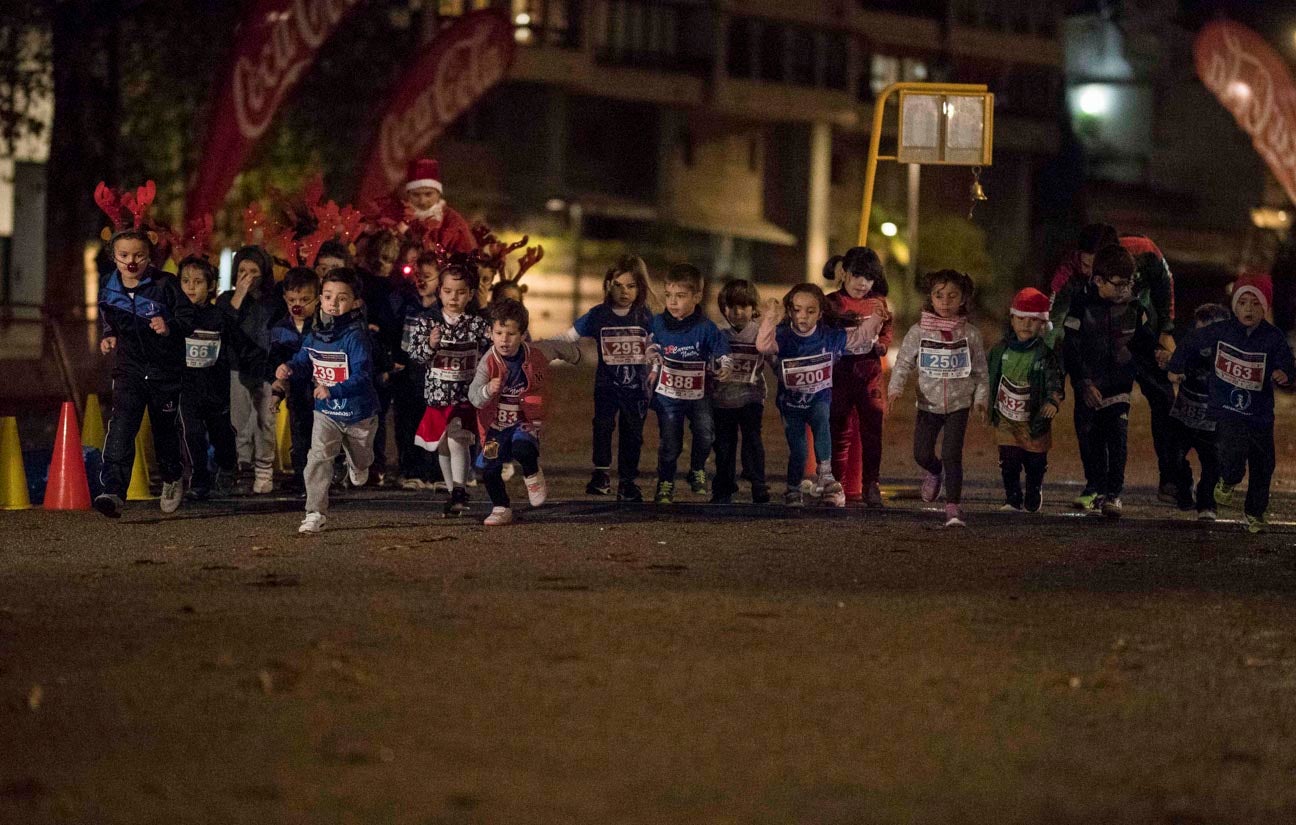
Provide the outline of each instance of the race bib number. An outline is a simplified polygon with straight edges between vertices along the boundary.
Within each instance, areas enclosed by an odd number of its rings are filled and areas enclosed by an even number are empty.
[[[599,340],[601,358],[607,366],[634,366],[647,364],[647,332],[640,326],[624,326],[622,327],[606,327],[600,330]]]
[[[748,344],[732,343],[731,348],[730,359],[732,367],[730,376],[726,379],[726,383],[750,385],[755,384],[758,380],[763,359],[754,344]]]
[[[971,374],[971,362],[968,342],[965,338],[955,341],[945,341],[929,339],[922,339],[919,351],[919,368],[922,374],[931,378],[945,379],[966,378]]]
[[[1030,415],[1031,388],[1027,385],[1020,385],[1010,381],[1006,376],[1001,378],[997,392],[996,405],[998,411],[1005,419],[1015,422],[1029,422]]]
[[[442,344],[434,355],[430,370],[431,375],[437,379],[446,382],[467,382],[472,380],[477,366],[479,352],[475,342],[463,342],[465,343]]]
[[[831,353],[825,352],[797,358],[783,359],[781,363],[784,385],[788,391],[810,394],[815,394],[832,386],[832,375],[833,357]]]
[[[349,377],[349,363],[347,354],[343,352],[321,351],[309,349],[308,353],[312,364],[312,379],[314,383],[329,387],[345,382]]]
[[[1197,393],[1180,386],[1170,414],[1189,428],[1204,431],[1215,431],[1215,422],[1208,416],[1208,399],[1206,395]]]
[[[502,398],[498,406],[495,425],[496,429],[504,430],[517,424],[521,421],[521,406],[520,399],[515,396]]]
[[[195,330],[192,335],[185,337],[186,367],[191,368],[206,368],[215,364],[219,357],[221,346],[221,340],[219,331]]]
[[[1215,367],[1215,374],[1224,382],[1239,389],[1258,391],[1262,389],[1266,370],[1267,355],[1263,353],[1252,353],[1241,350],[1222,341],[1217,344]]]
[[[656,391],[665,397],[683,401],[695,401],[703,398],[705,389],[705,361],[681,361],[665,358],[662,364],[659,381]]]

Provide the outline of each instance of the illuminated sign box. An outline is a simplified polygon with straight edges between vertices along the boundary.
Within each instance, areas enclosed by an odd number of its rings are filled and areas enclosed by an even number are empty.
[[[901,163],[988,166],[992,163],[993,113],[993,93],[940,93],[901,91],[899,97],[899,121],[897,161]]]

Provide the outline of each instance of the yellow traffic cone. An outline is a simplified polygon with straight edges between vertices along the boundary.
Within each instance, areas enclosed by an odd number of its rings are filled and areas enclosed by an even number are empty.
[[[31,509],[25,470],[18,434],[16,418],[12,417],[0,418],[0,510],[12,510]]]
[[[144,434],[143,426],[137,434],[135,445],[135,457],[129,486],[126,497],[128,501],[142,501],[151,500],[155,498],[151,493],[149,470],[145,455]]]
[[[101,406],[97,394],[90,393],[86,396],[84,415],[84,424],[81,430],[81,444],[85,447],[94,447],[102,452],[105,445],[106,437]]]
[[[146,465],[150,468],[157,467],[154,445],[153,431],[149,414],[146,407],[137,436],[137,448],[142,442]]]
[[[292,445],[291,437],[290,418],[286,403],[281,403],[277,411],[276,418],[276,448],[277,470],[287,473],[292,471],[291,449]]]

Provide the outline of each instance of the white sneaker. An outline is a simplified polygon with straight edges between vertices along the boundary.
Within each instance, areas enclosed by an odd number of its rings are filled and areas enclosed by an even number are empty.
[[[538,470],[535,475],[524,477],[526,487],[529,501],[532,507],[538,507],[544,504],[547,498],[547,488],[544,476],[542,470]]]
[[[839,489],[836,493],[832,493],[826,497],[826,501],[832,506],[836,508],[845,508],[846,504],[846,495],[844,491]]]
[[[160,508],[162,512],[167,514],[174,513],[179,507],[184,494],[184,485],[182,481],[176,481],[174,482],[163,482],[160,500]]]
[[[313,533],[318,533],[323,531],[327,522],[327,518],[323,513],[315,512],[308,512],[299,527],[298,532],[302,534]]]
[[[257,472],[254,479],[252,490],[253,494],[268,494],[273,492],[273,478],[272,471],[263,473]]]
[[[348,474],[351,485],[356,488],[362,487],[368,482],[370,474],[370,467],[365,467],[361,471],[353,467],[348,463]]]
[[[513,522],[513,511],[507,507],[493,507],[491,513],[484,519],[483,524],[486,526],[500,526],[509,524]]]
[[[836,481],[832,474],[830,465],[824,464],[818,468],[815,487],[820,497],[831,497],[842,491],[842,487],[840,483]]]
[[[1000,512],[1013,513],[1020,513],[1024,512],[1022,507],[1015,506],[1009,503],[1006,503],[999,508]]]
[[[1198,513],[1197,520],[1213,522],[1217,520],[1217,514],[1215,510],[1207,509]]]
[[[512,479],[516,473],[516,469],[513,462],[506,462],[501,469],[501,479],[506,482]]]

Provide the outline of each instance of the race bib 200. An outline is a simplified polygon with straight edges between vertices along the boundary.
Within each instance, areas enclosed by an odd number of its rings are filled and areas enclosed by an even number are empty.
[[[309,349],[308,353],[312,364],[312,381],[328,388],[344,382],[349,379],[349,363],[346,352],[322,351]]]
[[[818,354],[782,360],[781,365],[785,388],[789,391],[811,394],[830,388],[832,384],[833,353],[824,352]]]
[[[680,361],[665,357],[662,364],[660,376],[656,392],[667,398],[684,401],[700,400],[704,397],[706,365],[704,361]]]
[[[955,341],[946,341],[924,338],[920,344],[918,364],[920,372],[924,375],[931,378],[947,379],[966,378],[971,374],[971,363],[969,346],[966,338]]]
[[[638,326],[623,326],[619,327],[604,327],[599,334],[600,355],[604,363],[610,366],[634,366],[647,364],[647,331]]]

